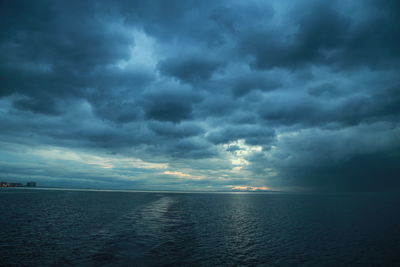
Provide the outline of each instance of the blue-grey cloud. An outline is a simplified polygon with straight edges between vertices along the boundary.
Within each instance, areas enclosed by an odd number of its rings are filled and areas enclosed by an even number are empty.
[[[171,58],[160,62],[159,67],[160,71],[164,74],[171,76],[183,82],[190,83],[195,83],[201,81],[206,81],[210,79],[212,75],[219,67],[221,63],[212,60],[208,60],[203,58]]]
[[[0,1],[0,49],[0,178],[26,179],[30,174],[45,184],[80,186],[98,184],[105,187],[204,189],[225,189],[231,186],[267,186],[278,189],[375,190],[399,189],[400,181],[397,177],[399,161],[400,97],[399,53],[400,41],[400,6],[397,1],[367,1],[362,3],[326,2],[304,0],[293,3],[278,1],[263,2],[211,1],[97,1],[30,1]]]

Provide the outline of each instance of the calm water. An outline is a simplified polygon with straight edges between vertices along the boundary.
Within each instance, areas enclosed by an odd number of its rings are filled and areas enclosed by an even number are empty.
[[[377,193],[314,195],[287,194],[200,194],[68,191],[12,189],[0,189],[0,265],[57,266],[161,266],[175,265],[200,266],[227,265],[300,266],[400,266],[400,197],[395,194],[381,194]]]

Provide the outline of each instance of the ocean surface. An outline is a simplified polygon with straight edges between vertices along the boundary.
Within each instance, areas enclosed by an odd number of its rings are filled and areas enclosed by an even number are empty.
[[[322,194],[248,193],[244,194],[127,192],[22,189],[0,189],[0,266],[239,266],[400,266],[400,196],[396,194],[373,193]]]

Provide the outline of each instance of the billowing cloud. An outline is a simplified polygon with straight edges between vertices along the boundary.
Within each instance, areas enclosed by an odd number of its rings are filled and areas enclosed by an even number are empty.
[[[363,3],[304,0],[295,3],[278,1],[146,1],[85,1],[4,1],[0,3],[0,49],[0,178],[22,181],[33,178],[43,185],[117,188],[223,190],[306,189],[375,191],[399,189],[400,143],[400,52],[400,6],[397,1],[381,1],[369,0]]]

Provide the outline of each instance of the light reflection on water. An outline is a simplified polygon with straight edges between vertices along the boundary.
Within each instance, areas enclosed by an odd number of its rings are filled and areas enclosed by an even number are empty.
[[[289,266],[295,265],[330,266],[347,265],[368,266],[399,263],[400,257],[395,251],[400,251],[400,220],[398,212],[399,196],[386,194],[299,195],[291,194],[182,194],[67,191],[13,190],[0,193],[0,221],[1,225],[0,248],[2,255],[0,265],[13,264],[40,266],[52,265],[61,266],[96,266],[100,265],[119,266],[141,265],[146,266],[173,265],[196,266],[227,265],[244,265]]]

